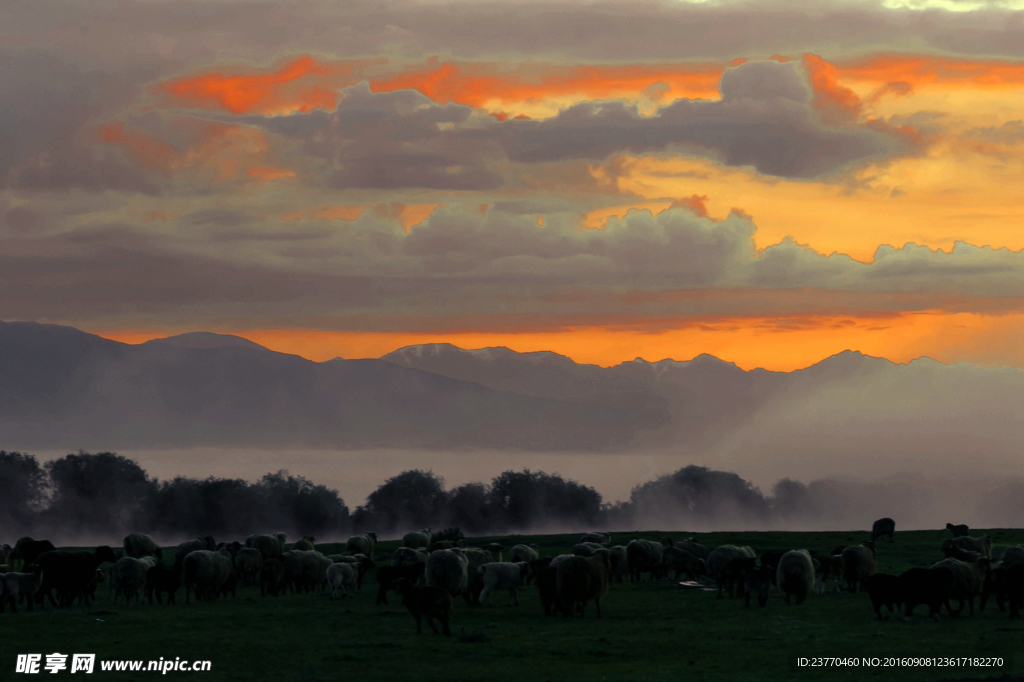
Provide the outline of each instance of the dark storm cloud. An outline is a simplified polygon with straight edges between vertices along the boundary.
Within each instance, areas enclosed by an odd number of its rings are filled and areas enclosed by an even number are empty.
[[[511,120],[503,123],[498,132],[512,161],[545,162],[578,159],[602,160],[615,153],[640,154],[674,148],[710,156],[729,166],[752,166],[764,174],[795,178],[807,178],[835,172],[851,164],[911,150],[909,142],[864,126],[834,127],[821,124],[811,104],[811,93],[799,63],[779,63],[771,61],[748,63],[724,71],[720,87],[722,95],[720,102],[682,99],[660,109],[654,117],[640,117],[636,107],[620,103],[586,103],[573,106],[551,119],[540,121]]]

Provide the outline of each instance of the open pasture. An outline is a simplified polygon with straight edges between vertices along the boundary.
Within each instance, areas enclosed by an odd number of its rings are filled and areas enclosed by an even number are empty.
[[[714,592],[673,587],[669,581],[613,584],[602,604],[604,619],[598,620],[591,603],[584,618],[544,617],[535,586],[519,589],[520,606],[509,606],[507,593],[494,593],[491,606],[470,607],[457,597],[451,621],[453,636],[419,635],[398,594],[389,593],[389,606],[375,606],[376,582],[371,571],[355,598],[331,601],[326,591],[261,598],[258,587],[240,587],[236,596],[185,605],[183,589],[176,605],[111,605],[102,585],[93,606],[9,611],[1,616],[4,679],[33,677],[12,674],[17,653],[96,653],[98,659],[185,659],[213,661],[211,673],[169,673],[169,677],[214,680],[333,680],[358,676],[361,682],[377,680],[482,680],[496,678],[530,680],[705,680],[868,679],[931,680],[998,677],[1021,670],[1024,622],[1013,621],[990,600],[985,612],[950,618],[944,608],[941,623],[927,623],[927,608],[918,608],[915,623],[875,620],[868,595],[832,592],[811,596],[801,605],[786,605],[775,588],[765,608],[744,608],[742,597],[716,599]],[[625,544],[633,538],[694,537],[709,549],[724,544],[750,545],[760,552],[804,548],[826,554],[833,546],[867,541],[868,532],[753,532],[688,534],[656,532],[612,533],[612,544]],[[881,657],[1003,657],[1004,668],[866,668],[796,669],[797,656]],[[894,543],[878,542],[878,572],[896,574],[915,566],[929,566],[943,557],[938,547],[948,531],[896,531]],[[467,542],[538,543],[544,556],[564,553],[578,541],[579,534],[474,538]],[[993,537],[995,558],[1005,547],[1024,542],[1024,530],[972,530]],[[104,673],[96,670],[97,679],[151,679],[160,673]],[[325,543],[316,547],[326,554],[344,551],[344,545]],[[391,552],[399,541],[380,542],[377,554]],[[164,549],[163,563],[172,562],[173,547]]]

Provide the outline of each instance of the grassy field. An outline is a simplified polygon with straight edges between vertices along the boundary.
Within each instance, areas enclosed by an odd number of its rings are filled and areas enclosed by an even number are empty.
[[[98,660],[179,658],[212,661],[211,673],[167,673],[168,678],[215,680],[425,680],[738,680],[932,680],[998,677],[1024,669],[1024,626],[990,604],[985,613],[928,623],[922,606],[916,623],[876,622],[867,595],[829,592],[788,607],[774,591],[766,608],[744,608],[741,599],[715,599],[714,593],[647,583],[613,585],[603,605],[605,618],[597,621],[592,604],[585,619],[544,618],[535,587],[520,590],[520,607],[508,606],[506,594],[495,594],[493,607],[470,608],[457,599],[450,638],[415,632],[414,622],[393,594],[389,606],[374,606],[376,586],[371,574],[356,598],[332,603],[324,593],[261,598],[257,587],[241,588],[236,599],[167,606],[111,606],[102,585],[95,605],[62,610],[50,608],[0,616],[0,679],[31,679],[37,676],[14,674],[18,653],[95,653]],[[837,544],[854,544],[868,537],[864,532],[795,533],[699,533],[696,539],[704,545],[749,544],[759,551],[806,548],[824,552]],[[796,668],[796,657],[1003,657],[1004,668]],[[894,544],[880,543],[878,571],[897,574],[913,566],[926,566],[941,558],[938,548],[945,532],[897,532]],[[516,541],[539,543],[544,554],[563,553],[579,536],[515,536]],[[994,529],[995,556],[1006,546],[1024,542],[1024,530]],[[162,677],[158,672],[104,673],[97,671],[85,679],[142,680]],[[682,533],[613,533],[615,545],[636,538],[684,537]],[[325,554],[339,551],[338,545],[322,545]],[[398,543],[384,542],[379,550],[392,550]],[[56,676],[78,678],[65,670]]]

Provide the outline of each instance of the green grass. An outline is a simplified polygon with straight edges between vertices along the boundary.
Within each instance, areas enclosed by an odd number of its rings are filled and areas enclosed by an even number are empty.
[[[355,599],[331,602],[325,593],[260,598],[258,588],[241,588],[236,599],[158,607],[110,605],[103,585],[93,606],[59,610],[51,608],[0,616],[0,679],[33,679],[14,674],[16,653],[96,653],[99,659],[209,659],[212,673],[168,673],[170,678],[216,680],[409,680],[645,680],[929,680],[995,677],[1023,670],[1016,654],[1022,647],[1024,626],[990,604],[985,613],[928,623],[922,606],[915,624],[876,621],[865,593],[812,595],[802,606],[788,606],[774,592],[766,608],[744,608],[741,599],[716,599],[714,594],[647,583],[613,585],[603,604],[604,618],[598,621],[590,604],[586,618],[543,617],[535,587],[520,590],[520,607],[508,606],[506,594],[495,594],[493,607],[468,608],[459,598],[452,619],[453,637],[415,634],[414,622],[393,594],[388,607],[374,605],[376,586],[372,574]],[[951,668],[898,669],[866,668],[796,669],[796,656],[1000,656],[1007,662],[1003,669]],[[837,544],[853,544],[867,538],[864,532],[796,533],[699,533],[696,539],[710,548],[723,544],[749,544],[760,550],[806,548],[824,552]],[[941,558],[938,548],[945,532],[897,532],[895,544],[880,543],[878,571],[896,574],[912,566],[926,566]],[[517,536],[516,541],[539,543],[544,554],[561,553],[574,543],[579,535]],[[1006,546],[1024,542],[1024,530],[992,530],[997,555]],[[98,669],[90,679],[139,680],[160,678],[159,673],[102,673]],[[616,545],[634,538],[684,537],[682,533],[613,533]],[[317,547],[326,553],[339,551],[337,544]],[[379,545],[383,552],[397,546],[392,542]]]

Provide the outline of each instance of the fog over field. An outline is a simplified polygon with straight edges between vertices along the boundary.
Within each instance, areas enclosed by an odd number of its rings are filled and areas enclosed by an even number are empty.
[[[521,453],[506,452],[368,450],[360,451],[299,450],[197,449],[121,451],[123,455],[138,462],[151,476],[165,481],[180,476],[202,479],[210,476],[255,481],[265,474],[282,468],[336,490],[351,510],[365,503],[366,497],[392,476],[411,469],[426,469],[443,478],[447,490],[472,482],[488,483],[502,471],[526,469],[556,474],[597,489],[606,503],[628,502],[633,488],[692,464],[724,469],[722,462],[693,460],[670,454]],[[784,470],[779,466],[764,466],[755,471],[742,468],[728,469],[754,484],[768,498],[780,479],[789,478],[805,484],[814,500],[812,509],[759,523],[723,507],[704,520],[683,522],[677,514],[644,511],[638,528],[703,532],[717,530],[771,529],[788,530],[866,530],[878,516],[894,517],[900,530],[943,528],[947,522],[966,523],[973,528],[1018,527],[1024,519],[1024,502],[1018,492],[1024,485],[1024,475],[1019,468],[1009,477],[983,472],[951,476],[880,469],[873,475],[857,475],[856,462],[851,460],[847,467],[830,474],[815,468]],[[533,530],[572,532],[581,529],[557,523]],[[62,450],[33,453],[43,462],[63,456]]]

